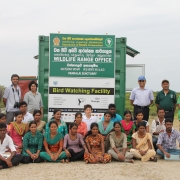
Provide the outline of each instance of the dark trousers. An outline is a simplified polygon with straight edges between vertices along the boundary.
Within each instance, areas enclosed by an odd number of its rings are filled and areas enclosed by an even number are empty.
[[[157,151],[157,148],[158,150],[156,143],[157,145],[157,140],[159,139],[153,136],[152,138],[153,144],[155,151]]]
[[[149,117],[149,106],[142,107],[140,106],[134,105],[134,120],[136,120],[136,115],[135,115],[137,110],[140,109],[143,111],[143,117],[144,115],[143,120],[144,120],[148,121]]]
[[[11,161],[13,165],[14,166],[20,165],[19,164],[22,159],[23,158],[21,154],[17,154],[19,155],[15,155],[12,159]],[[4,168],[8,168],[8,165],[6,164],[7,163],[1,160],[0,161],[0,166],[2,166]]]
[[[165,118],[172,118],[170,119],[174,120],[174,111],[168,111],[170,112],[165,112]]]
[[[39,163],[43,161],[40,157],[39,157],[33,161],[31,157],[29,156],[23,156],[22,161],[21,159],[21,163],[26,164],[33,162],[35,163]]]
[[[68,149],[68,150],[71,155],[71,158],[70,156],[69,161],[73,161],[82,160],[84,156],[84,150],[80,151],[81,152],[75,153],[72,149]]]

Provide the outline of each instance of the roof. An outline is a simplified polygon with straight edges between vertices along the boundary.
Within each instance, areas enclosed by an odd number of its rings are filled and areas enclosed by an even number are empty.
[[[134,57],[138,54],[141,53],[136,50],[132,48],[127,45],[126,46],[126,54],[127,54],[132,57]]]

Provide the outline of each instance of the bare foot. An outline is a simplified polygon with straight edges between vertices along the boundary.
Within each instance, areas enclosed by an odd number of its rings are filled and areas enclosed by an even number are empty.
[[[128,163],[134,163],[134,160],[132,159],[128,161],[130,162]]]
[[[4,169],[2,168],[4,167],[0,166],[0,170]]]
[[[85,164],[88,164],[88,160],[87,161],[86,159]]]
[[[64,163],[66,161],[63,159],[59,161],[62,163]]]
[[[69,163],[69,159],[66,159],[65,162],[68,163]]]

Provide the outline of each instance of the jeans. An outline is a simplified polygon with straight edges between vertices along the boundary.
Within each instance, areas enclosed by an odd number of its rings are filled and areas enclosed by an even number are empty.
[[[156,146],[157,142],[158,138],[157,138],[153,136],[152,137],[153,145],[156,152],[157,150],[157,144]]]
[[[178,149],[167,149],[166,152],[173,155],[180,155],[180,150]],[[157,154],[163,157],[164,157],[164,153],[160,150],[158,148],[157,153]]]

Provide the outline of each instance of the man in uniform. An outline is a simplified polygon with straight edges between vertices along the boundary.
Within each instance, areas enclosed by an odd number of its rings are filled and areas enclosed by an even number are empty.
[[[158,93],[156,97],[155,103],[156,103],[157,108],[160,107],[164,109],[165,111],[165,118],[172,118],[170,119],[174,120],[174,113],[176,109],[176,102],[177,104],[176,94],[175,92],[169,89],[169,81],[167,80],[163,80],[162,83],[162,87],[163,89],[159,92]]]

